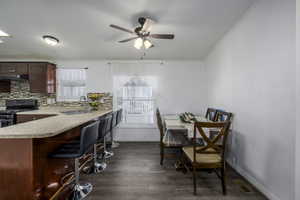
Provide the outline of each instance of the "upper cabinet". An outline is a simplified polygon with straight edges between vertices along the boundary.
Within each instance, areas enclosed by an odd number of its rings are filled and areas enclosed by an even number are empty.
[[[48,63],[29,63],[29,76],[30,92],[33,93],[39,93],[54,94],[56,91],[56,67],[54,64]]]
[[[51,63],[43,62],[0,62],[0,76],[3,75],[28,75],[29,82],[30,88],[30,92],[33,93],[52,94],[56,93],[56,65]],[[7,82],[7,80],[0,80],[3,87],[0,87],[0,92],[9,92],[10,88],[10,82]]]
[[[47,91],[49,94],[53,94],[56,93],[56,65],[52,64],[48,64],[47,67]]]
[[[21,75],[28,74],[28,64],[26,63],[12,63],[8,62],[6,63],[0,63],[0,74],[3,75]]]
[[[11,91],[11,83],[10,79],[2,78],[5,77],[17,77],[17,75],[26,75],[27,78],[28,76],[28,65],[27,63],[13,62],[0,62],[0,92],[6,93],[10,93]]]

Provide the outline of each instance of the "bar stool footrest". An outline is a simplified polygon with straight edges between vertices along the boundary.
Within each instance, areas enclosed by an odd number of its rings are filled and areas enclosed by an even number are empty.
[[[92,184],[88,183],[84,183],[86,184],[76,184],[74,187],[73,195],[72,199],[75,200],[81,200],[85,198],[92,190],[93,188]]]

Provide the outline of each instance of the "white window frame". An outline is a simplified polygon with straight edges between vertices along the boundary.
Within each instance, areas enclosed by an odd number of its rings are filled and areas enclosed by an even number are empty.
[[[140,122],[134,123],[128,123],[124,122],[127,120],[123,119],[121,125],[122,128],[130,128],[128,129],[135,128],[150,128],[152,129],[156,127],[155,124],[155,113],[156,105],[155,92],[153,87],[148,87],[151,88],[151,97],[146,97],[136,98],[138,102],[139,100],[143,101],[143,99],[146,101],[152,101],[152,105],[149,106],[152,107],[152,123],[138,123]],[[126,97],[123,96],[124,90],[124,89],[128,87],[122,86],[118,88],[113,88],[118,91],[114,91],[116,97],[115,102],[116,107],[121,107],[124,105],[122,101],[125,100],[130,100],[134,101],[134,97],[128,98],[128,96]],[[125,119],[126,115],[126,108],[123,108],[123,116]],[[128,76],[129,78],[130,79],[134,77],[135,76]],[[141,78],[145,77],[149,77],[147,76],[141,76]],[[140,86],[135,86],[138,87],[142,87]],[[122,94],[119,93],[121,92]]]
[[[57,94],[56,98],[57,102],[76,102],[80,101],[80,97],[86,95],[86,83],[87,77],[86,68],[58,68],[57,71]],[[77,89],[77,93],[79,93],[78,95],[66,96],[61,94],[63,89],[62,88],[62,87],[66,87],[65,91],[69,90],[66,88],[74,89],[72,90]],[[67,74],[68,70],[70,74]],[[65,73],[66,74],[61,74],[61,73]]]

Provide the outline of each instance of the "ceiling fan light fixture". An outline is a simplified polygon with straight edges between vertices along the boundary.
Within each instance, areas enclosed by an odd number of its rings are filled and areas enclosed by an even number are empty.
[[[59,42],[59,40],[58,39],[54,37],[49,35],[45,35],[44,37],[43,35],[43,39],[48,45],[52,46],[56,46]]]
[[[141,49],[143,45],[143,39],[141,38],[137,38],[134,43],[134,47],[137,49]]]
[[[144,46],[146,50],[147,49],[153,46],[153,45],[149,40],[145,40],[144,42]]]
[[[0,31],[0,37],[10,37],[10,35],[5,32],[1,30]]]

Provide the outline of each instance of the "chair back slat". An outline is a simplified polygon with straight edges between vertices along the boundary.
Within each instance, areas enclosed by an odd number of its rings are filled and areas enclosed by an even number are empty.
[[[164,132],[163,123],[159,109],[157,108],[156,110],[157,124],[158,127],[160,132],[160,141],[162,141],[164,136]]]
[[[195,122],[194,127],[194,136],[193,140],[194,156],[194,161],[196,161],[196,155],[197,153],[204,154],[220,154],[222,158],[223,161],[224,157],[224,154],[226,146],[226,141],[230,124],[232,122],[228,121],[224,121],[226,122]],[[195,140],[196,142],[197,129],[204,142],[204,146],[199,147],[196,143]],[[217,133],[214,138],[209,138],[206,133],[204,129],[208,129],[206,130],[213,129]],[[222,146],[218,143],[221,138],[223,138]]]
[[[206,112],[206,113],[205,117],[211,121],[215,121],[217,109],[212,108],[208,108]]]
[[[219,122],[228,121],[232,121],[233,115],[233,114],[229,112],[221,111],[218,110],[216,113],[215,121]]]

